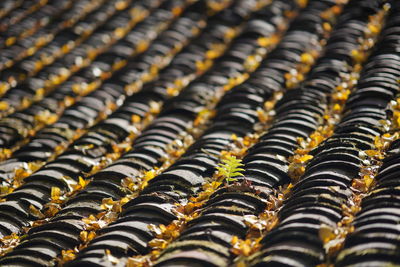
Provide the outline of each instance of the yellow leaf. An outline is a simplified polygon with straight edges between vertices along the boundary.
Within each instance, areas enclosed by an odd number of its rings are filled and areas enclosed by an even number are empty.
[[[314,62],[314,58],[311,54],[307,53],[304,53],[302,54],[300,59],[302,63],[307,64],[312,64]]]
[[[334,111],[340,111],[341,110],[341,106],[339,104],[335,104],[333,108]]]
[[[321,241],[325,244],[331,240],[335,238],[334,230],[329,226],[323,224],[323,225],[320,226],[319,233],[319,237]]]
[[[147,244],[152,248],[155,249],[164,249],[168,244],[169,243],[165,240],[157,238],[156,238],[152,240]]]
[[[10,107],[9,106],[8,103],[4,101],[0,101],[0,109],[1,111],[6,110]]]
[[[323,28],[324,30],[329,32],[330,31],[332,30],[332,27],[330,23],[326,22],[323,23]]]
[[[238,243],[239,239],[237,236],[233,236],[231,242],[232,245],[236,245],[234,244]]]
[[[87,240],[88,242],[92,240],[96,237],[96,233],[94,231],[90,231],[88,235],[87,236]]]
[[[166,91],[169,96],[175,96],[179,94],[179,92],[178,88],[174,87],[168,87]]]
[[[119,203],[121,206],[125,204],[130,201],[130,198],[126,197],[124,197],[120,199]]]
[[[44,214],[48,217],[52,217],[54,216],[60,211],[61,207],[57,204],[54,205],[54,203],[48,203],[53,205],[48,205],[48,206],[44,212]]]
[[[265,46],[271,45],[272,42],[270,41],[272,40],[266,37],[259,37],[257,41],[260,46],[267,47]]]
[[[150,109],[150,113],[154,114],[158,114],[160,112],[161,108],[161,104],[158,102],[152,101],[149,103]]]
[[[144,41],[140,41],[137,46],[136,49],[137,52],[139,53],[143,52],[148,48],[149,44],[149,42],[142,40]]]
[[[182,7],[174,7],[172,11],[173,15],[175,16],[179,16],[182,12],[183,11]]]
[[[308,2],[308,0],[298,0],[296,1],[298,5],[302,8],[306,7]]]
[[[196,126],[200,126],[198,125],[202,124],[211,118],[215,115],[215,111],[213,111],[206,109],[202,109],[197,115],[196,119],[194,121],[193,125]]]
[[[144,181],[148,181],[152,179],[156,176],[156,172],[153,170],[149,170],[151,171],[146,171],[144,176],[143,179]]]
[[[41,123],[47,125],[52,124],[57,121],[58,117],[57,114],[53,114],[48,110],[44,110],[35,115],[35,117],[34,117],[36,122]]]
[[[44,88],[40,88],[36,90],[35,95],[36,98],[42,98],[44,96],[45,92]]]
[[[113,207],[115,203],[112,198],[106,198],[102,199],[102,201],[101,208],[105,210],[111,210]]]
[[[0,160],[4,160],[10,157],[12,153],[12,150],[5,148],[0,148]]]
[[[88,237],[88,232],[86,231],[81,231],[80,233],[80,237],[81,241],[86,242]]]
[[[369,175],[364,175],[363,177],[365,184],[367,188],[371,188],[370,187],[372,184],[374,180],[373,177],[372,177]]]
[[[28,169],[32,172],[34,172],[40,168],[43,164],[39,162],[29,162],[28,165]]]
[[[5,82],[0,82],[0,94],[3,94],[11,87],[9,83]],[[5,107],[6,109],[8,108],[8,104],[7,102],[0,101],[0,103],[6,103],[7,103],[7,104],[6,108],[4,105],[5,104],[0,105],[0,108],[2,105],[3,109]]]
[[[368,27],[368,28],[371,32],[371,33],[375,34],[379,33],[380,29],[378,25],[369,24]]]
[[[22,168],[21,168],[14,170],[14,179],[19,180],[21,180],[25,178],[31,174],[31,172]]]
[[[122,10],[126,8],[127,8],[128,4],[127,6],[127,1],[121,1],[123,0],[116,2],[115,4],[115,8],[118,10]]]
[[[219,56],[219,53],[218,52],[213,50],[210,50],[206,52],[206,57],[210,59],[213,59]]]
[[[10,186],[0,186],[0,195],[2,196],[6,194],[8,194],[14,191],[14,188]],[[5,201],[5,199],[0,199],[0,203],[1,202]]]
[[[126,31],[126,29],[122,27],[119,27],[115,29],[114,32],[114,33],[117,38],[121,38],[125,35]]]
[[[352,56],[355,61],[355,62],[359,63],[363,61],[365,58],[365,54],[363,52],[356,50],[352,50],[351,53]]]
[[[46,218],[45,217],[45,216],[39,209],[38,210],[35,206],[31,205],[30,204],[29,209],[32,214],[40,219]]]
[[[236,31],[234,29],[230,28],[225,32],[224,38],[228,40],[232,39],[236,34]]]
[[[141,117],[138,115],[134,114],[133,116],[132,114],[131,121],[134,123],[140,123],[141,121]]]
[[[295,158],[294,161],[298,163],[304,163],[312,159],[313,157],[312,155],[306,154]]]
[[[5,44],[6,42],[6,46],[10,46],[15,43],[16,39],[16,37],[14,36],[7,38]]]
[[[91,215],[88,216],[90,217],[84,218],[81,220],[86,224],[90,224],[94,222],[92,221],[96,221],[96,219],[92,213]]]
[[[61,191],[59,187],[52,187],[51,190],[51,196],[52,200],[59,200],[59,199],[61,195]]]
[[[160,235],[162,233],[159,227],[153,224],[149,224],[148,227],[148,229],[155,233],[156,235]]]
[[[197,70],[200,71],[204,71],[207,67],[207,66],[204,61],[197,60],[195,63],[196,67]]]
[[[89,182],[89,180],[84,180],[80,175],[79,178],[79,186],[80,184],[81,188],[85,188]]]
[[[375,150],[365,150],[367,151],[363,151],[370,157],[373,157],[379,155],[380,153],[379,151]]]
[[[62,257],[63,261],[70,261],[76,258],[76,256],[75,251],[70,249],[71,250],[62,250]]]

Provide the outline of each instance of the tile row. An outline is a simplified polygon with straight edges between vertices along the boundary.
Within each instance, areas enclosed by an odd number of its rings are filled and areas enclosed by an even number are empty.
[[[361,201],[361,211],[357,213],[352,224],[354,231],[347,237],[342,250],[335,261],[336,266],[368,266],[372,265],[379,266],[400,264],[400,259],[396,251],[398,244],[397,237],[399,233],[397,226],[399,215],[398,189],[399,183],[396,175],[399,155],[398,150],[399,141],[395,139],[387,150],[387,155],[374,180],[374,186],[369,194]],[[398,2],[392,1],[391,6],[391,13],[382,32],[381,42],[366,65],[360,84],[360,92],[352,98],[363,103],[358,106],[351,104],[349,109],[358,110],[359,120],[370,121],[380,113],[387,108],[387,103],[398,91],[399,67],[397,63],[399,59],[398,48],[399,30],[399,14],[400,6]]]

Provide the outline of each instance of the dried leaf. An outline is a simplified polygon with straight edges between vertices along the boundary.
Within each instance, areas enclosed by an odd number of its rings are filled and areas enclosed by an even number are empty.
[[[319,237],[324,244],[325,244],[331,240],[335,238],[334,229],[327,225],[323,224],[320,226],[319,233]]]
[[[38,210],[35,206],[31,205],[29,207],[30,212],[35,216],[40,219],[46,218],[45,217],[45,216],[39,209]]]
[[[59,187],[52,187],[51,190],[51,199],[54,200],[59,200],[61,195],[61,191]]]

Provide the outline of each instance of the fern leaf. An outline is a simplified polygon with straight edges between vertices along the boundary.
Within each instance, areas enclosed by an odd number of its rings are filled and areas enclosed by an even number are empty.
[[[228,158],[222,160],[222,163],[218,164],[219,165],[215,168],[218,170],[218,174],[224,178],[227,182],[236,181],[237,179],[233,177],[243,176],[242,171],[243,173],[244,169],[239,167],[243,167],[242,160],[238,159],[234,156],[228,156]]]

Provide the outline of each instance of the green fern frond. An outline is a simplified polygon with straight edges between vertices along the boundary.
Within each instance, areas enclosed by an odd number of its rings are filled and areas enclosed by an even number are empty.
[[[243,176],[242,171],[243,173],[244,169],[239,167],[241,167],[245,164],[242,164],[242,160],[238,159],[234,156],[228,156],[227,159],[223,159],[221,164],[220,162],[216,168],[218,170],[218,174],[229,183],[229,182],[236,181],[238,180],[234,177]]]

